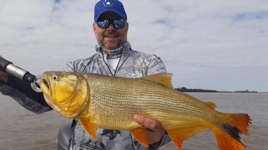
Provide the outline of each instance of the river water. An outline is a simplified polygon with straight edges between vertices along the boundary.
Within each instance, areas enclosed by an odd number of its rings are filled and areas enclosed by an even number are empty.
[[[37,115],[23,108],[11,98],[0,94],[0,150],[56,150],[56,138],[60,127],[62,123],[68,122],[72,121],[63,117],[54,111],[52,111]],[[241,135],[241,140],[246,147],[247,150],[263,150],[268,149],[268,110],[267,112],[268,104],[268,93],[186,93],[206,102],[208,101],[213,102],[217,105],[216,111],[231,113],[248,113],[252,120],[252,124],[249,128],[249,132],[250,136]],[[183,142],[182,150],[216,150],[218,149],[215,137],[211,130],[207,130]],[[160,148],[160,150],[177,150],[172,142]]]

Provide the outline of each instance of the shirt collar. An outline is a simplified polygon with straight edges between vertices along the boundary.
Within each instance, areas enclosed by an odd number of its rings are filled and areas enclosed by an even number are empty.
[[[131,50],[131,46],[129,42],[128,41],[124,42],[124,43],[121,48],[118,48],[121,49],[122,53],[122,55],[129,54],[132,49]],[[95,45],[97,46],[94,48],[96,48],[96,52],[102,54],[103,53],[105,55],[109,54],[107,52],[107,50],[103,50],[99,45]],[[116,50],[111,50],[111,54],[112,53],[118,50],[118,49],[114,49]]]

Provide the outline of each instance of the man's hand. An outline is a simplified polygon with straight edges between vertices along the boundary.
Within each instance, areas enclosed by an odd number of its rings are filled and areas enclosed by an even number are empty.
[[[133,117],[134,121],[135,121],[140,124],[146,127],[148,132],[148,144],[152,144],[160,141],[165,132],[165,131],[161,124],[153,119],[145,117],[145,116],[138,114],[137,114]]]

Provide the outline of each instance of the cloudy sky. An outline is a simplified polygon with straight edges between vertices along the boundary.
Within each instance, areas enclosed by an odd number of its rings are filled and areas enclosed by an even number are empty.
[[[212,89],[224,91],[247,90],[268,91],[268,18],[267,0],[237,0],[233,1],[219,0],[186,0],[121,0],[127,13],[129,25],[128,40],[132,44],[132,49],[158,55],[164,62],[167,68],[168,72],[173,73],[173,83],[174,87],[179,87]],[[99,0],[55,0],[13,0],[0,0],[0,55],[34,74],[40,74],[45,71],[56,70],[62,70],[64,65],[70,61],[91,56],[95,51],[94,47],[97,43],[92,27],[94,11],[94,5]]]

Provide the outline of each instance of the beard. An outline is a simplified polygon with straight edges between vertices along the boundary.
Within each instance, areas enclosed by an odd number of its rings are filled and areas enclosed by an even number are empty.
[[[121,36],[121,34],[117,32],[114,30],[110,32],[106,32],[102,34],[97,34],[97,39],[99,46],[100,46],[106,49],[111,50],[116,49],[122,46],[122,45],[126,40],[126,38],[122,38],[114,39],[113,41],[113,38],[116,38]],[[109,41],[105,41],[104,39],[105,37],[112,38]]]

